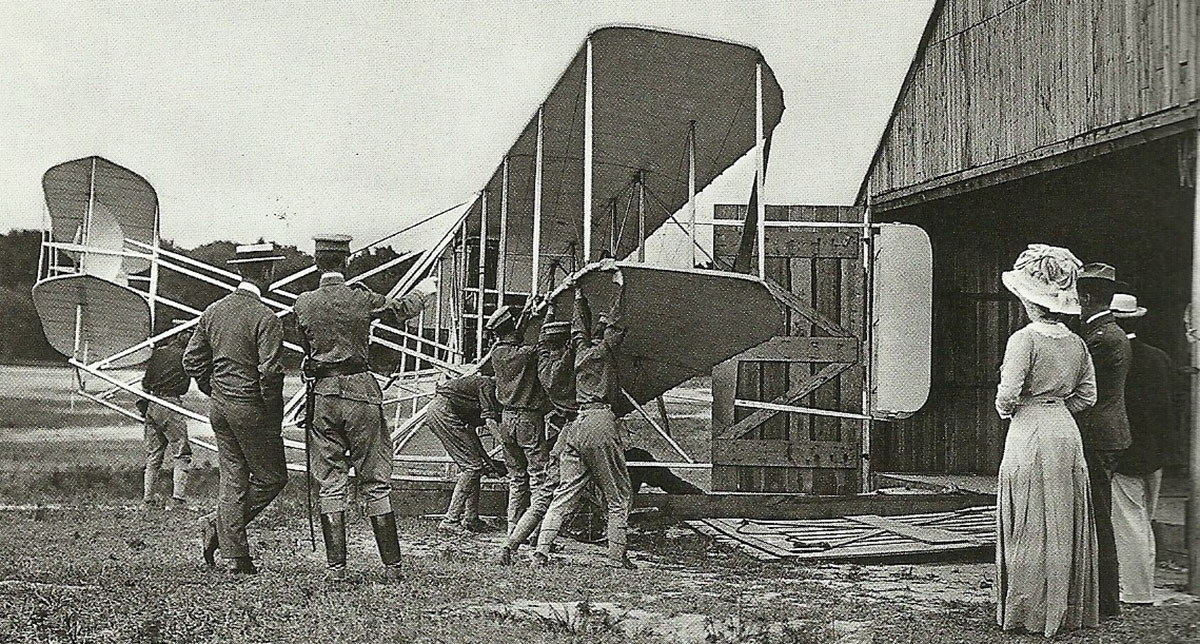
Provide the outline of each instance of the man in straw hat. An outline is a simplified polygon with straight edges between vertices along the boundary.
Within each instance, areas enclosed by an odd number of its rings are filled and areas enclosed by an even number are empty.
[[[1136,332],[1141,319],[1147,312],[1130,293],[1117,293],[1112,298],[1110,310],[1129,339],[1131,356],[1125,387],[1125,401],[1132,443],[1119,457],[1112,481],[1112,512],[1115,542],[1119,564],[1121,602],[1142,604],[1153,603],[1154,578],[1156,547],[1152,524],[1161,482],[1162,469],[1168,457],[1175,418],[1172,407],[1171,385],[1172,363],[1166,352],[1141,340]]]
[[[346,561],[345,516],[350,467],[354,468],[357,488],[365,504],[387,580],[402,579],[396,521],[390,500],[393,453],[392,439],[383,418],[382,392],[367,363],[371,320],[392,311],[400,322],[417,316],[436,296],[436,281],[430,277],[418,284],[411,293],[397,300],[366,289],[347,286],[344,274],[350,254],[349,235],[321,235],[315,237],[315,263],[321,274],[318,289],[300,294],[294,308],[306,356],[303,373],[310,386],[312,418],[306,419],[313,474],[319,485],[320,519],[327,560],[327,580],[338,581],[345,579]]]
[[[235,267],[243,280],[233,292],[204,309],[183,357],[184,369],[211,398],[210,419],[218,449],[220,484],[218,510],[202,519],[203,556],[211,567],[218,547],[236,575],[257,573],[249,551],[246,528],[281,491],[288,480],[282,437],[284,371],[281,364],[283,335],[281,322],[260,299],[273,279],[275,262],[283,258],[270,242],[238,246],[229,264]]]
[[[154,488],[166,455],[170,453],[173,467],[172,492],[166,508],[177,509],[185,507],[187,479],[192,465],[192,452],[188,438],[186,419],[180,413],[148,399],[139,398],[137,405],[144,417],[146,457],[143,484],[143,504],[148,508],[155,504]],[[156,343],[147,362],[141,385],[144,391],[165,401],[180,405],[181,397],[190,389],[191,380],[182,365],[183,352],[190,335],[186,330]],[[165,332],[170,326],[159,329]],[[173,323],[183,323],[181,319]]]
[[[1109,309],[1117,285],[1115,268],[1105,263],[1091,263],[1084,266],[1078,280],[1083,337],[1093,360],[1097,386],[1097,403],[1078,414],[1089,475],[1096,524],[1098,553],[1099,612],[1102,617],[1119,615],[1119,582],[1118,563],[1113,530],[1111,480],[1121,453],[1131,443],[1129,425],[1125,405],[1125,383],[1130,364],[1130,345],[1125,333],[1118,325]]]
[[[514,307],[502,306],[487,320],[487,328],[498,337],[492,349],[491,363],[496,375],[496,395],[503,409],[499,436],[509,477],[509,493],[507,509],[507,529],[510,534],[514,531],[522,515],[530,505],[531,491],[540,489],[544,483],[547,461],[545,445],[544,408],[547,402],[546,393],[539,380],[537,346],[523,342],[524,324],[530,316],[518,315]]]

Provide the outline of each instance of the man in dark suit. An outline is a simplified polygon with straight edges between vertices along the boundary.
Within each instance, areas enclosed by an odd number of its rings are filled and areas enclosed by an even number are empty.
[[[1094,406],[1079,413],[1077,419],[1081,430],[1085,457],[1088,466],[1098,543],[1099,611],[1102,617],[1119,616],[1119,582],[1118,563],[1113,533],[1111,480],[1121,453],[1131,442],[1125,406],[1125,383],[1130,363],[1130,343],[1108,308],[1116,289],[1116,270],[1111,266],[1100,262],[1084,265],[1077,282],[1081,309],[1082,334],[1094,363],[1097,386],[1097,401]]]
[[[1152,524],[1164,465],[1168,457],[1175,420],[1173,411],[1171,382],[1172,364],[1166,353],[1142,340],[1136,333],[1140,319],[1148,310],[1138,305],[1136,296],[1119,292],[1112,299],[1111,310],[1129,339],[1131,350],[1130,368],[1126,382],[1126,406],[1132,442],[1119,458],[1112,483],[1113,525],[1120,572],[1120,598],[1123,603],[1153,604],[1156,547]]]

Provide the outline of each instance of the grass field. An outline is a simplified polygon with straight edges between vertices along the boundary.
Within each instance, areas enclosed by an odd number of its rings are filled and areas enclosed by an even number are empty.
[[[195,529],[197,516],[215,499],[215,472],[205,466],[196,474],[195,508],[171,512],[140,509],[140,429],[115,415],[80,405],[81,415],[61,411],[62,398],[31,399],[0,390],[0,523],[0,642],[532,642],[917,642],[921,643],[1041,641],[1041,637],[1004,635],[995,630],[991,600],[992,565],[971,561],[913,566],[765,564],[720,548],[684,527],[633,532],[630,543],[639,571],[602,569],[602,550],[572,541],[549,569],[491,564],[501,534],[445,539],[435,534],[433,519],[403,519],[400,531],[408,578],[400,585],[377,582],[378,560],[366,521],[356,516],[350,532],[350,582],[332,587],[322,582],[323,550],[310,550],[300,477],[293,478],[284,494],[250,530],[262,573],[250,579],[236,579],[201,566]],[[1200,642],[1200,605],[1187,604],[1126,610],[1124,618],[1059,639],[1068,642]],[[13,409],[27,421],[13,423]]]

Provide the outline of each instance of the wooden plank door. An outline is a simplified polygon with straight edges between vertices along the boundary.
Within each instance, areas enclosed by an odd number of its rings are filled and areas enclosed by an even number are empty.
[[[861,491],[862,419],[760,409],[734,401],[765,402],[858,415],[862,414],[865,277],[862,261],[861,227],[826,228],[768,227],[766,234],[766,272],[787,312],[787,333],[719,365],[713,372],[713,430],[712,453],[714,491],[779,492],[850,494]],[[861,222],[862,210],[854,207],[767,206],[767,220]],[[740,225],[716,225],[713,248],[719,263],[730,265],[737,250]],[[745,207],[717,206],[717,220],[744,220]]]

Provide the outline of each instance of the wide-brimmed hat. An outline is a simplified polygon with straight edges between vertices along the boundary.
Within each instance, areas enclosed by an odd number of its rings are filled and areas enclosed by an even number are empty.
[[[1117,284],[1116,271],[1114,267],[1108,264],[1100,262],[1094,262],[1084,265],[1078,276],[1078,279],[1092,279],[1101,280]]]
[[[1032,244],[1017,257],[1012,270],[1002,273],[1002,282],[1007,289],[1018,297],[1043,307],[1054,313],[1075,315],[1081,313],[1076,285],[1082,263],[1068,249],[1041,244]]]
[[[1135,295],[1124,293],[1117,293],[1113,295],[1109,308],[1114,317],[1119,318],[1138,318],[1144,316],[1147,312],[1146,308],[1138,305],[1137,299]]]
[[[227,261],[228,264],[247,264],[278,261],[284,259],[283,255],[278,252],[273,243],[267,243],[240,245],[236,246],[234,257]]]

